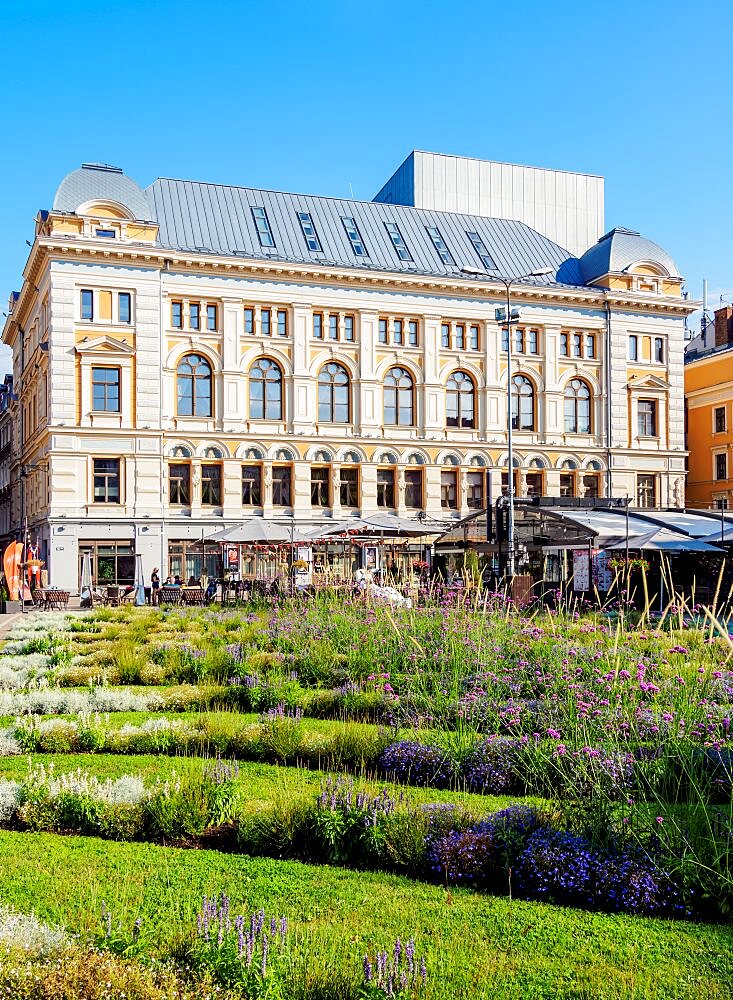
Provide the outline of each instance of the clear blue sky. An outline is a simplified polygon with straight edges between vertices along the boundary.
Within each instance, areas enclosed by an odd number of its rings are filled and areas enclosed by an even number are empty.
[[[703,277],[708,277],[712,305],[733,288],[733,2],[634,0],[606,3],[494,0],[402,2],[398,0],[284,2],[201,0],[4,0],[0,6],[4,140],[0,169],[0,295],[19,287],[36,211],[50,206],[60,179],[84,160],[116,163],[143,185],[162,175],[336,195],[370,199],[412,147],[599,174],[606,178],[606,225],[634,228],[663,245],[675,258],[693,296],[700,297]]]

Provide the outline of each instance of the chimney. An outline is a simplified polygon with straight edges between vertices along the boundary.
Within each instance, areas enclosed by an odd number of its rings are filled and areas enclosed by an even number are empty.
[[[733,306],[729,305],[719,309],[715,313],[715,347],[724,346],[733,342]]]

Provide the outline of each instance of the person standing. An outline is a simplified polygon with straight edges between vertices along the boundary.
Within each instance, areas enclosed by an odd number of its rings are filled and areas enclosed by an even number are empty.
[[[155,607],[158,603],[160,584],[159,568],[154,568],[151,575],[151,602]]]

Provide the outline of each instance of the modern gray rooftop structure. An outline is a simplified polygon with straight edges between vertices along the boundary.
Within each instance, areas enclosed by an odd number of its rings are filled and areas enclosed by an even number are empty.
[[[575,256],[581,256],[604,233],[604,179],[596,175],[549,169],[413,150],[375,197],[374,201],[497,218],[510,219],[525,223],[567,249]]]

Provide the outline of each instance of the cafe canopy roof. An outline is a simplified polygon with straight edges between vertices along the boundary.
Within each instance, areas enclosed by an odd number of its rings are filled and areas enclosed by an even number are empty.
[[[643,549],[673,552],[716,552],[715,543],[721,539],[721,524],[725,523],[724,536],[726,541],[733,541],[733,517],[713,511],[651,510],[626,509],[625,502],[601,499],[594,501],[563,500],[554,498],[530,498],[515,500],[515,527],[518,544],[529,547],[582,548],[590,545],[598,549],[619,549],[627,546],[631,549]],[[483,510],[468,516],[447,531],[438,541],[438,546],[465,543],[488,545],[487,511]]]

